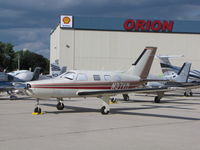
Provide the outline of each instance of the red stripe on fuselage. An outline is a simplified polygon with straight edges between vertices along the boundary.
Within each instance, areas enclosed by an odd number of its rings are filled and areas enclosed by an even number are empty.
[[[58,89],[112,89],[113,84],[118,83],[127,83],[130,85],[128,86],[123,88],[123,86],[116,89],[128,89],[137,87],[138,85],[142,85],[140,84],[144,82],[142,81],[134,81],[130,82],[124,81],[122,82],[94,82],[74,83],[63,83],[47,84],[32,84],[31,87],[34,88],[44,88],[51,89],[49,88],[53,89],[51,88]]]
[[[40,86],[42,87],[32,87],[35,88],[43,88],[50,89],[52,88],[57,89],[100,89],[98,90],[103,89],[111,89],[111,85],[110,87],[44,87]],[[138,86],[131,86],[129,87],[124,89],[129,89],[137,87]]]

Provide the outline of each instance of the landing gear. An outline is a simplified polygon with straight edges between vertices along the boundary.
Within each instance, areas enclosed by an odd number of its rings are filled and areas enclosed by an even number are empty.
[[[41,114],[42,112],[42,111],[39,105],[39,99],[37,97],[37,102],[35,110],[34,108],[34,113]]]
[[[127,94],[123,94],[123,97],[125,101],[129,101],[129,95]]]
[[[58,98],[58,102],[57,106],[56,106],[58,110],[63,110],[65,106],[64,107],[63,99],[62,98]]]
[[[109,104],[110,97],[108,96],[104,96],[100,98],[103,100],[103,105],[100,110],[103,115],[109,114],[110,111]]]
[[[57,107],[58,110],[63,110],[64,108],[64,104],[60,102],[59,102],[56,107]]]
[[[103,115],[108,114],[109,113],[109,109],[106,108],[106,106],[102,106],[100,110]]]
[[[35,113],[41,114],[41,108],[40,107],[36,107],[34,110],[34,114]]]
[[[184,94],[184,96],[193,96],[193,95],[192,91],[185,91]]]
[[[14,95],[10,95],[10,100],[16,100],[17,98],[18,97]]]
[[[161,98],[164,96],[164,92],[159,92],[158,92],[156,97],[155,95],[154,102],[156,103],[160,103]]]
[[[114,103],[118,102],[116,101],[118,100],[114,97],[115,98],[111,98],[111,102]]]
[[[160,101],[161,97],[160,99],[157,95],[154,100],[155,103],[160,103]]]

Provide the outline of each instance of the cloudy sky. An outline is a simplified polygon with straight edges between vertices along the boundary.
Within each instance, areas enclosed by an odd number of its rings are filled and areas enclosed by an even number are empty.
[[[142,18],[146,19],[150,18],[161,19],[184,20],[200,20],[200,0],[55,0],[0,0],[0,41],[12,43],[15,47],[14,48],[15,50],[28,49],[40,54],[48,58],[49,56],[49,48],[50,32],[59,22],[59,16],[63,14],[67,14],[77,16],[119,17],[123,17]]]

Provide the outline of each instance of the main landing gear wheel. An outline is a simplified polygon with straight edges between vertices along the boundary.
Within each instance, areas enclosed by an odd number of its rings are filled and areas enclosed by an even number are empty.
[[[101,113],[104,115],[109,114],[110,111],[107,109],[106,108],[104,105],[102,108],[101,106]]]
[[[17,96],[13,95],[11,95],[10,98],[10,100],[16,100],[17,98]]]
[[[155,103],[160,103],[160,99],[157,95],[154,100]]]
[[[125,101],[129,101],[129,95],[127,94],[123,94],[123,97]]]
[[[184,92],[184,96],[187,96],[185,97],[189,96],[193,96],[193,93],[191,92]]]
[[[63,110],[64,108],[64,104],[60,102],[57,104],[57,109],[59,110]]]
[[[117,99],[115,98],[111,98],[111,102],[114,103],[118,102],[117,101]]]
[[[184,92],[184,96],[188,96],[188,93],[186,92]]]
[[[40,113],[42,112],[40,107],[36,107],[34,110],[34,113],[42,114]]]

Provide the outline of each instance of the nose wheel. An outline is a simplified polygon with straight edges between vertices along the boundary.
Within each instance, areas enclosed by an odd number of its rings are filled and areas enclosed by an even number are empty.
[[[42,114],[40,113],[42,112],[40,107],[36,107],[34,110],[34,113]]]
[[[38,115],[43,114],[41,109],[39,105],[39,99],[37,99],[37,103],[33,113],[31,114],[36,115]]]

